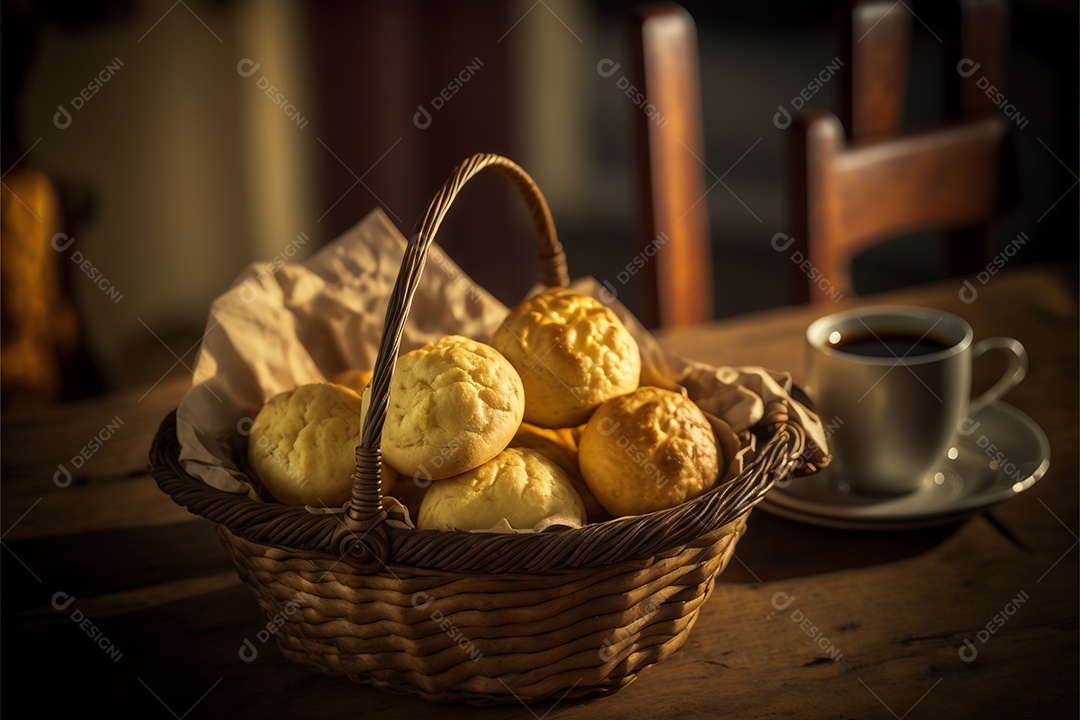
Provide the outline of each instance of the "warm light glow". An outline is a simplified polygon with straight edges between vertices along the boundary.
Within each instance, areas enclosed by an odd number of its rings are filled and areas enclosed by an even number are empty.
[[[945,480],[945,475],[941,472],[937,472],[934,477],[934,482],[938,485],[943,485]]]
[[[837,331],[832,331],[829,336],[829,342],[834,345],[839,343],[841,338],[841,334]]]
[[[953,460],[957,459],[959,453],[957,447],[951,447],[948,451],[948,457]]]

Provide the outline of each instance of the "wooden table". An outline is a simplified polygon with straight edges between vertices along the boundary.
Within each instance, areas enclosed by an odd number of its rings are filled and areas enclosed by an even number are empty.
[[[966,316],[978,338],[1001,334],[1019,338],[1031,352],[1031,375],[1007,400],[1043,426],[1053,447],[1050,471],[1033,489],[961,524],[919,531],[864,533],[818,528],[755,512],[733,563],[720,578],[684,649],[616,695],[595,700],[485,709],[439,706],[322,676],[288,663],[268,642],[252,663],[241,662],[237,654],[245,638],[256,638],[264,622],[248,590],[240,584],[208,522],[190,516],[159,491],[147,472],[146,450],[161,418],[178,403],[187,385],[173,380],[155,388],[4,420],[2,465],[4,710],[27,706],[44,718],[68,711],[142,718],[375,716],[388,718],[790,717],[1076,717],[1078,712],[1078,319],[1075,289],[1046,268],[1006,272],[979,286],[977,302],[961,303],[957,281],[873,299],[934,306]],[[803,329],[819,311],[803,307],[770,312],[662,336],[669,350],[716,364],[757,364],[801,372]],[[976,384],[986,385],[1000,368],[988,360],[976,371]],[[960,657],[965,638],[978,649],[973,662]]]

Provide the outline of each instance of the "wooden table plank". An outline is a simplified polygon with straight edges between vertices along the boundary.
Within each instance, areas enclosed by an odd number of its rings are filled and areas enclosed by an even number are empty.
[[[148,467],[149,440],[166,414],[177,406],[190,386],[190,378],[177,378],[164,381],[150,389],[144,388],[117,395],[49,408],[3,418],[0,439],[3,450],[0,460],[0,473],[8,487],[27,483],[43,492],[51,484],[81,485],[93,478],[120,477],[145,471]]]
[[[45,717],[94,709],[124,717],[307,717],[336,714],[401,718],[438,716],[447,718],[744,717],[1076,717],[1078,684],[1077,569],[1077,417],[1078,337],[1075,293],[1043,269],[1002,274],[980,289],[978,302],[967,307],[950,283],[875,299],[935,306],[971,317],[977,337],[1011,333],[1029,346],[1033,373],[1008,399],[1042,425],[1053,444],[1051,470],[1034,488],[984,515],[944,528],[884,533],[854,533],[810,526],[755,512],[734,561],[720,578],[684,648],[616,695],[600,699],[484,709],[435,705],[312,673],[289,662],[258,635],[265,623],[249,590],[238,583],[210,525],[173,506],[141,469],[156,423],[182,396],[183,384],[166,385],[142,399],[128,395],[3,421],[3,619],[7,690],[3,710],[28,701],[44,667],[73,668],[60,692],[33,694],[35,711]],[[789,368],[801,378],[803,327],[820,312],[801,307],[663,335],[665,348],[711,362]],[[124,425],[86,465],[85,478],[64,489],[55,486],[52,473],[110,419],[122,413]],[[245,638],[257,643],[258,656],[249,664],[238,657]],[[57,592],[75,598],[63,611],[52,606]],[[975,648],[974,659],[960,656],[966,638]],[[989,383],[995,368],[986,364],[977,379]]]
[[[975,638],[983,618],[991,619],[1010,598],[988,592],[996,580],[979,571],[980,564],[997,562],[1000,552],[1018,553],[1010,546],[988,547],[962,530],[936,553],[864,570],[857,579],[840,572],[760,585],[721,583],[708,603],[688,645],[670,661],[646,671],[637,682],[615,696],[590,702],[559,703],[549,715],[558,718],[642,716],[713,716],[720,711],[738,717],[823,716],[840,707],[853,717],[886,716],[870,689],[900,714],[932,687],[923,710],[934,717],[946,711],[964,716],[1022,716],[1038,698],[971,696],[964,692],[971,670],[958,654],[964,637]],[[156,701],[132,677],[144,679],[180,715],[221,677],[221,683],[201,702],[194,717],[273,715],[288,708],[314,713],[356,706],[394,718],[432,711],[428,703],[316,676],[285,661],[269,644],[258,643],[259,655],[250,665],[237,659],[244,638],[255,640],[262,625],[248,591],[237,588],[207,593],[166,606],[141,609],[124,618],[94,616],[88,603],[83,610],[130,662],[127,675],[105,676],[111,692],[129,695],[135,707],[150,711]],[[1054,680],[1053,694],[1040,700],[1060,708],[1070,700],[1069,677],[1075,679],[1075,607],[1051,594],[1033,593],[996,636],[978,645],[977,670],[1014,688]],[[442,717],[527,717],[522,707],[488,710],[439,707]],[[1022,559],[1004,566],[1005,575],[1019,587],[1030,587],[1042,567]],[[841,653],[836,663],[816,661],[829,655],[798,624],[805,618]],[[45,635],[64,636],[64,624],[53,622]],[[958,572],[956,584],[943,588],[937,579]],[[1032,661],[1019,666],[1011,661],[1018,654]],[[89,640],[69,631],[66,642]],[[852,605],[855,586],[865,601]],[[795,598],[782,612],[775,609],[790,597]],[[150,635],[132,628],[155,628]]]
[[[146,473],[112,482],[96,481],[92,484],[62,488],[46,486],[39,495],[37,489],[21,489],[6,495],[2,515],[6,541],[79,534],[101,529],[121,529],[145,527],[186,521],[195,518],[184,508],[177,505],[159,489],[151,477]]]
[[[47,605],[50,601],[40,593],[62,591],[84,598],[97,597],[217,574],[233,568],[220,543],[212,524],[197,518],[174,524],[98,530],[81,534],[23,540],[3,541],[6,562],[0,565],[5,583],[3,611],[16,613]]]

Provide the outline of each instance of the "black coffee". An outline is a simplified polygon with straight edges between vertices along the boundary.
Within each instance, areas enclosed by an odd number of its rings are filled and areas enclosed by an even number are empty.
[[[928,335],[922,338],[918,335],[893,332],[853,332],[844,335],[835,342],[829,341],[828,346],[846,353],[868,357],[899,358],[908,358],[935,353],[948,349],[951,345]]]

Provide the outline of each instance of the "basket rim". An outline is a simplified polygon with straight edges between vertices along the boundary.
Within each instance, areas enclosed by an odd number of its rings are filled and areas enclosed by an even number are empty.
[[[450,570],[439,567],[419,566],[390,562],[379,574],[399,582],[403,580],[399,573],[410,573],[406,579],[443,577],[448,580],[465,576],[480,577],[496,576],[500,579],[521,580],[558,575],[575,576],[587,571],[606,572],[625,572],[626,565],[635,564],[646,565],[659,559],[676,555],[691,547],[700,547],[708,536],[716,535],[712,542],[718,542],[731,533],[745,534],[752,508],[728,523],[691,539],[687,542],[658,551],[650,555],[623,558],[603,566],[553,568],[542,573],[519,571],[498,571],[478,570],[470,571]],[[238,533],[223,523],[215,523],[216,532],[229,534],[233,543],[240,541],[266,549],[272,549],[294,554],[301,553],[331,557],[325,550],[302,549],[249,538]],[[420,532],[396,528],[399,532]]]
[[[795,467],[806,445],[803,428],[786,420],[753,429],[759,440],[758,452],[740,475],[680,505],[644,515],[621,517],[576,528],[566,528],[536,533],[483,533],[395,528],[381,523],[359,534],[346,527],[342,513],[315,514],[302,507],[265,502],[213,487],[186,472],[180,461],[180,444],[176,434],[176,410],[172,411],[162,420],[149,451],[151,473],[162,491],[194,514],[226,527],[234,534],[256,543],[291,551],[328,552],[358,568],[374,572],[393,565],[456,572],[509,573],[546,573],[602,566],[660,554],[720,528],[750,511],[779,479]],[[385,543],[385,553],[375,556],[363,552],[370,543]]]

